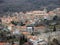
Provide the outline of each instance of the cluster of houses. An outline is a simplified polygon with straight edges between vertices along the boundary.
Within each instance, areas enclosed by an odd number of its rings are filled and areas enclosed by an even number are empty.
[[[8,28],[8,30],[10,30],[12,32],[12,34],[19,34],[21,33],[27,36],[26,36],[29,39],[29,41],[31,41],[33,43],[33,45],[37,45],[38,42],[38,45],[39,45],[39,42],[42,45],[43,42],[45,45],[47,45],[48,43],[48,42],[42,39],[38,38],[38,36],[35,35],[35,36],[33,36],[31,34],[33,33],[33,34],[36,34],[37,33],[41,34],[45,32],[48,31],[48,28],[47,28],[48,26],[44,24],[44,22],[41,22],[46,19],[46,20],[52,20],[54,16],[56,16],[58,14],[59,17],[59,14],[60,14],[60,8],[58,8],[52,11],[49,11],[48,13],[46,9],[43,10],[43,11],[37,10],[37,11],[30,11],[30,12],[26,12],[27,13],[19,12],[19,13],[16,12],[11,14],[12,16],[4,16],[0,18],[1,21],[0,22],[1,24],[3,24],[5,27]],[[15,25],[12,23],[12,21],[18,23]],[[57,12],[57,11],[59,11]],[[21,25],[21,24],[23,24]],[[33,38],[31,39],[31,38]],[[40,42],[41,42],[41,43]]]

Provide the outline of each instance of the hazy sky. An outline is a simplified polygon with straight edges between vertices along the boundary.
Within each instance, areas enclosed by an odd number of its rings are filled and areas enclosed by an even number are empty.
[[[41,8],[46,7],[50,9],[58,7],[60,7],[60,0],[0,0],[0,12],[4,12],[9,10],[12,11],[10,10],[15,11],[30,10],[35,10],[36,9],[37,10]]]

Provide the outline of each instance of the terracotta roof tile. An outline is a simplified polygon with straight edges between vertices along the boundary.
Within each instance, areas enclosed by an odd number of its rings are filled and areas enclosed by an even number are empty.
[[[25,35],[30,34],[29,32],[23,32],[21,33]]]
[[[0,45],[4,45],[6,43],[4,42],[0,42]]]

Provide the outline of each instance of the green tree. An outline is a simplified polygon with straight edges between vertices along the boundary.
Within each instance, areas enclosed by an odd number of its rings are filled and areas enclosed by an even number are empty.
[[[53,20],[57,20],[58,16],[54,16],[53,19]]]
[[[24,38],[26,37],[22,34],[20,37],[19,45],[23,45],[26,41],[27,43],[27,38]]]
[[[19,22],[13,21],[11,21],[12,24],[17,25],[18,23]]]
[[[56,31],[56,26],[54,25],[53,31]]]

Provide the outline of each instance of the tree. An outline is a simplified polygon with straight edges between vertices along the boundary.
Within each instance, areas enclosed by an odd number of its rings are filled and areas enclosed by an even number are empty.
[[[53,31],[56,31],[56,26],[54,25]]]
[[[33,31],[31,35],[33,35],[34,37],[34,35]]]
[[[49,20],[45,19],[44,18],[44,23],[47,25],[49,25]]]
[[[0,21],[1,22],[2,22],[1,18]]]
[[[14,21],[11,21],[12,24],[17,25],[18,22]]]
[[[54,38],[52,42],[53,42],[53,45],[60,45],[57,39]]]
[[[27,43],[27,38],[24,38],[26,37],[22,34],[20,37],[19,45],[23,45],[26,41]]]
[[[59,17],[55,16],[54,15],[53,20],[57,20],[57,18]]]
[[[24,26],[26,24],[23,24],[22,20],[20,23],[21,26]]]

